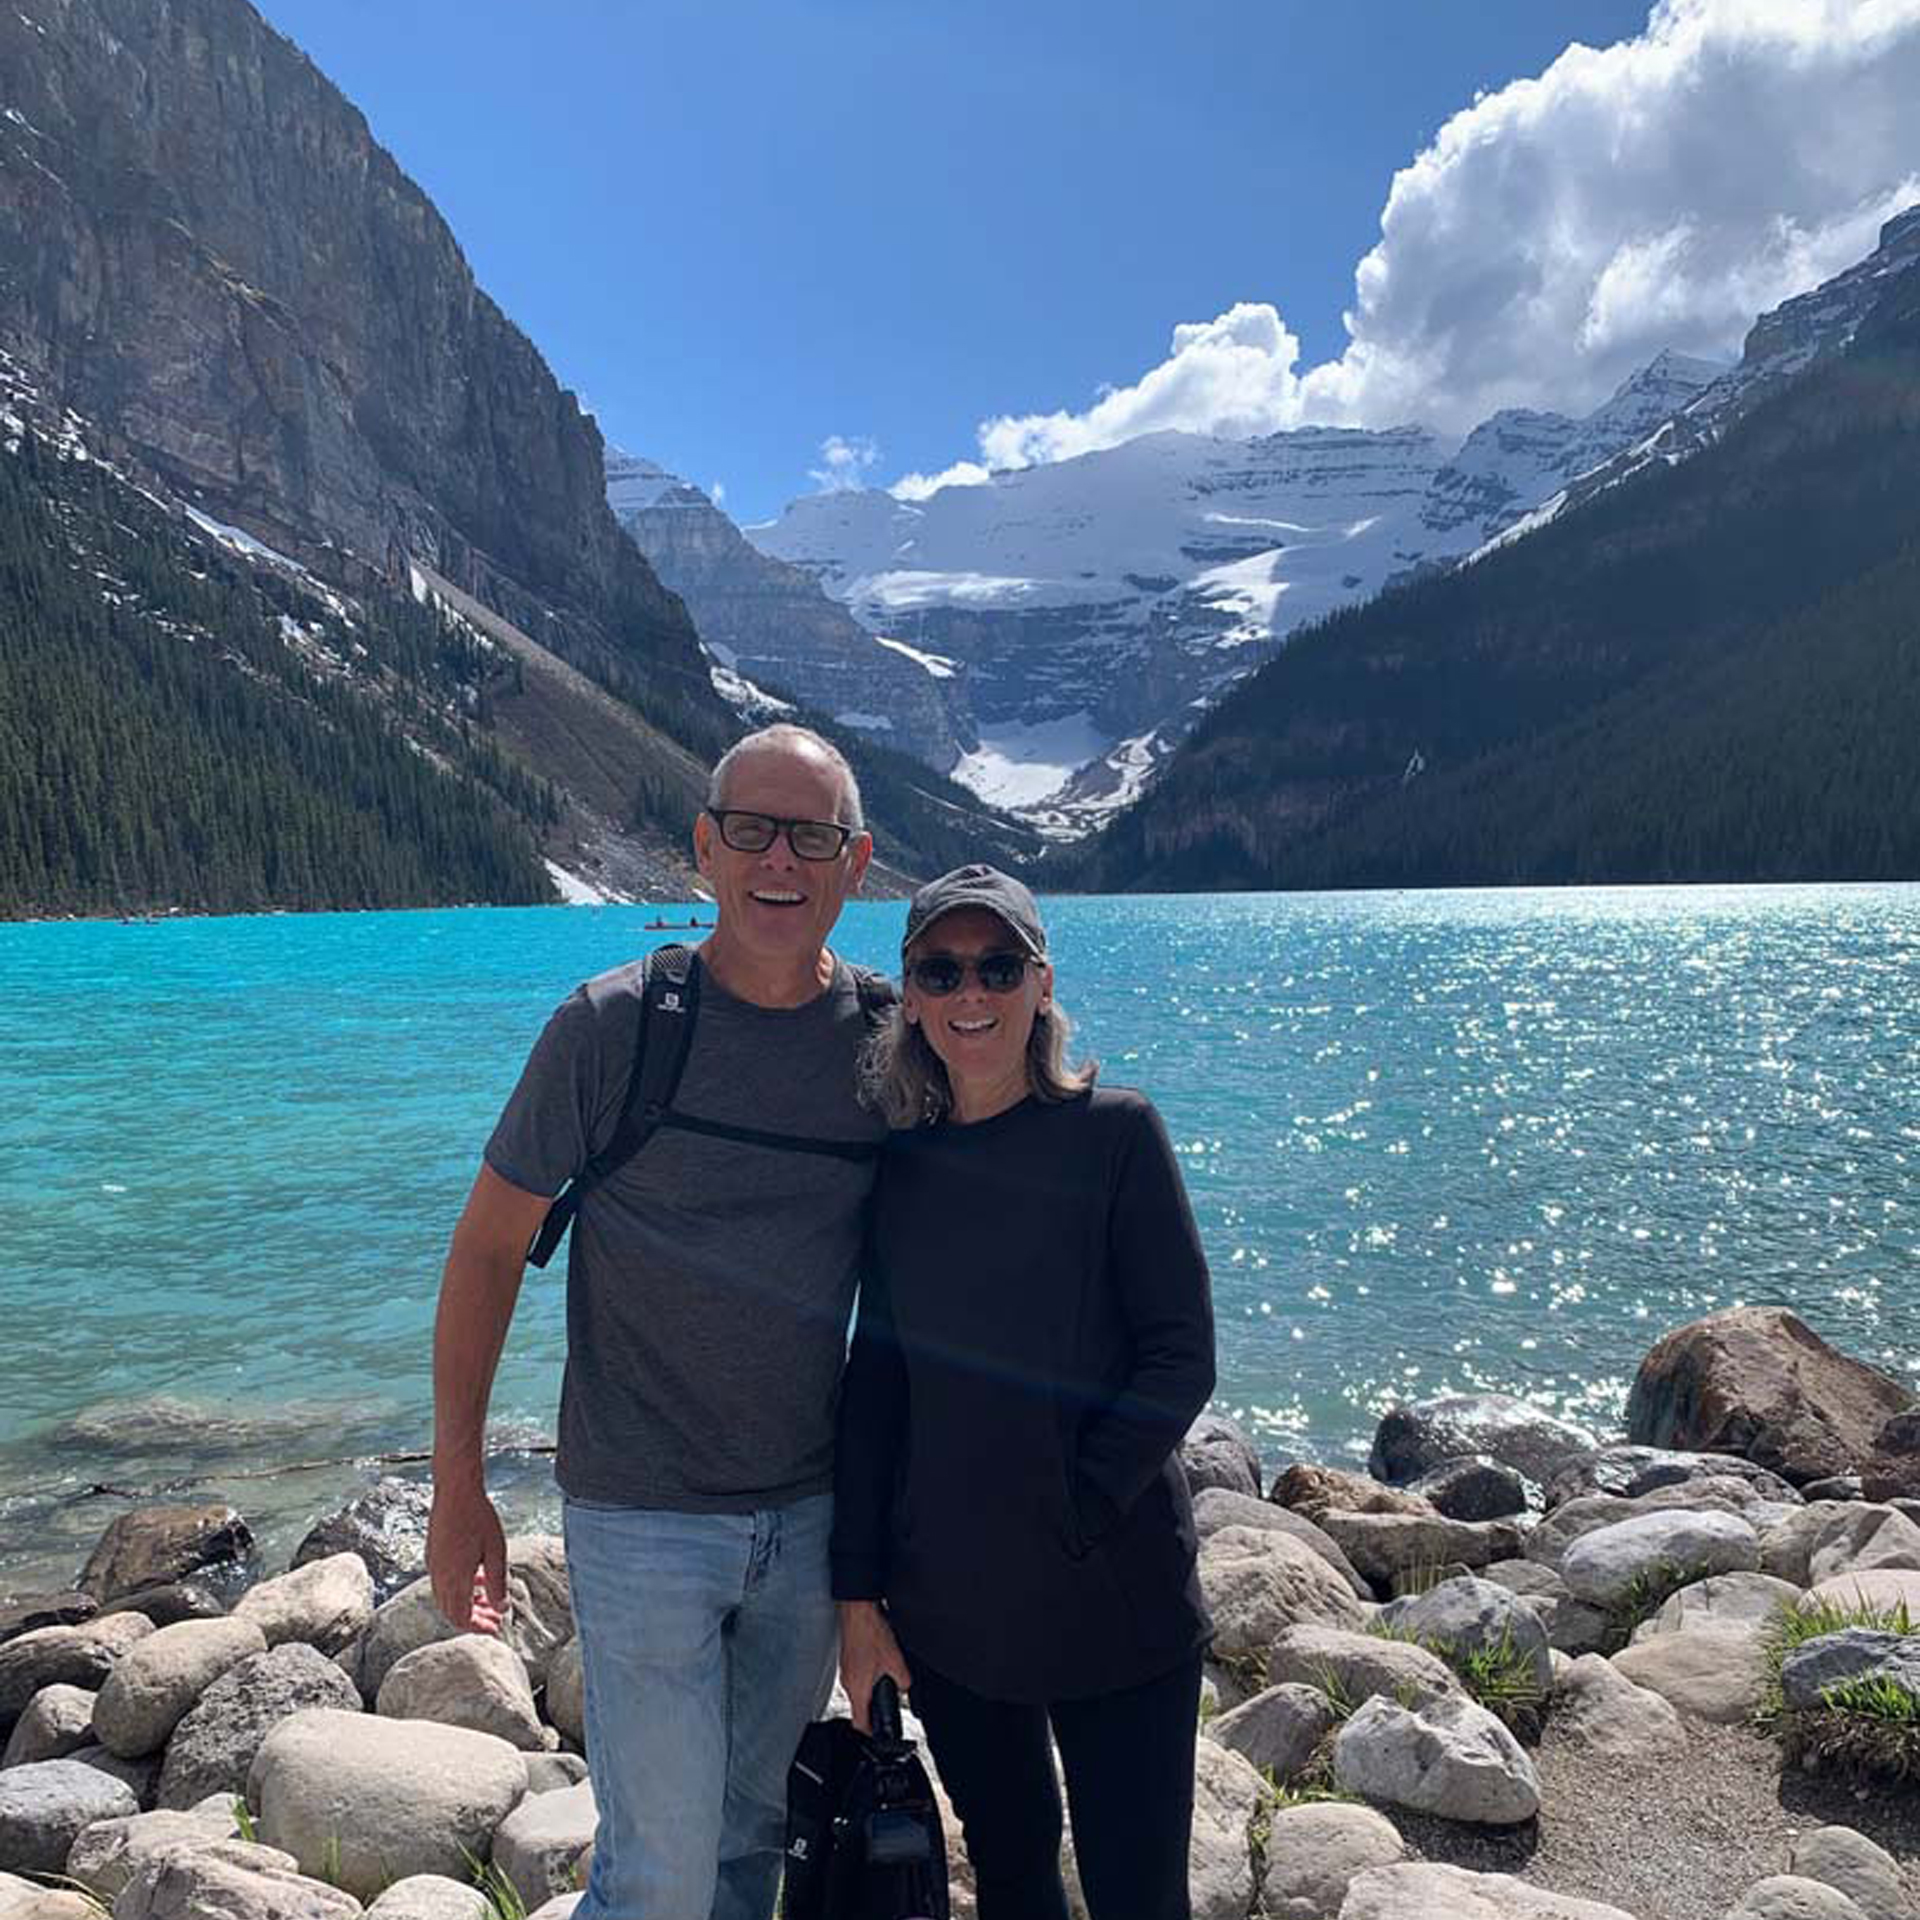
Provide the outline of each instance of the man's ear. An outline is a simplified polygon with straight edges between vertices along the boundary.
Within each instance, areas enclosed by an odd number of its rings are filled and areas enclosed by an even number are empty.
[[[711,851],[713,832],[713,821],[708,813],[703,810],[696,815],[693,827],[693,845],[697,870],[705,877],[711,878]]]
[[[849,873],[848,892],[852,894],[859,891],[872,856],[873,842],[871,834],[863,832],[852,842]]]

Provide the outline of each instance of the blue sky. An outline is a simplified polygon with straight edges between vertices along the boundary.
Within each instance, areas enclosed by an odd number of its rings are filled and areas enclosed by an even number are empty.
[[[1005,437],[1050,458],[1086,442],[1078,417],[1104,385],[1125,387],[1167,360],[1173,327],[1228,316],[1233,377],[1266,368],[1250,420],[1282,425],[1302,406],[1361,419],[1426,404],[1405,329],[1445,329],[1445,301],[1513,303],[1512,291],[1456,264],[1492,240],[1524,170],[1593,173],[1510,84],[1562,64],[1573,40],[1604,49],[1647,28],[1644,0],[1354,0],[1340,8],[1291,0],[1017,0],[401,0],[260,0],[266,16],[311,54],[447,216],[483,284],[595,411],[608,437],[724,492],[737,518],[765,518],[822,472],[883,482],[977,457],[979,424],[1002,415],[1074,415],[1068,427]],[[1275,398],[1296,345],[1302,370],[1339,359],[1357,263],[1377,244],[1392,179],[1481,93],[1510,152],[1498,193],[1412,206],[1431,280],[1464,279],[1399,327],[1395,378],[1348,376],[1335,399]],[[1581,268],[1600,346],[1566,383],[1584,401],[1646,343],[1615,311],[1633,306],[1651,240],[1633,225]],[[1437,373],[1458,412],[1552,384],[1549,333],[1517,377],[1458,352]],[[1704,318],[1681,301],[1670,318],[1674,345],[1726,351],[1731,313],[1756,296],[1751,273]],[[1241,417],[1210,388],[1197,418],[1147,408],[1143,423],[1233,424]],[[1645,80],[1618,64],[1587,92],[1626,112]],[[1870,153],[1839,200],[1852,207],[1892,164]],[[1567,222],[1568,193],[1527,190],[1540,224]],[[1753,12],[1769,0],[1674,0],[1678,12]],[[1488,164],[1460,159],[1447,179],[1485,180]],[[849,443],[835,471],[820,455],[830,435]],[[1826,255],[1852,242],[1815,226]],[[1411,265],[1392,284],[1405,308]],[[1745,201],[1708,219],[1747,218]]]

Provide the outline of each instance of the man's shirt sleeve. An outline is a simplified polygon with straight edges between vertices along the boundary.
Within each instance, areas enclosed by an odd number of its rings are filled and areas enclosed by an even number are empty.
[[[595,1015],[584,987],[573,992],[553,1013],[537,1041],[484,1150],[484,1161],[497,1175],[522,1191],[545,1197],[556,1195],[582,1168],[593,1150],[593,1133],[600,1106],[600,1052]]]

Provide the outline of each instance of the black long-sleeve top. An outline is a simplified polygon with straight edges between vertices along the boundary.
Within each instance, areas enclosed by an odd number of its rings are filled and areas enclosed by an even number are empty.
[[[1110,1691],[1154,1678],[1203,1645],[1210,1631],[1195,1572],[1196,1542],[1178,1445],[1215,1383],[1208,1270],[1171,1146],[1152,1104],[1132,1090],[1101,1088],[1060,1104],[1029,1100],[983,1123],[943,1125],[892,1135],[882,1159],[853,1346],[839,1414],[832,1569],[838,1599],[883,1599],[908,1656],[990,1698],[1037,1703]]]

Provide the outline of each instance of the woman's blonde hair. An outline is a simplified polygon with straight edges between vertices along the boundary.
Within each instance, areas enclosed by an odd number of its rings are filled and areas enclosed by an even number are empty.
[[[897,1131],[937,1123],[952,1109],[952,1093],[946,1069],[918,1024],[907,1021],[903,1007],[897,1004],[866,1048],[860,1067],[860,1090],[863,1101]],[[1054,1104],[1074,1097],[1093,1086],[1099,1071],[1097,1061],[1067,1064],[1073,1024],[1056,998],[1048,1011],[1036,1013],[1026,1051],[1027,1079],[1033,1097]]]

